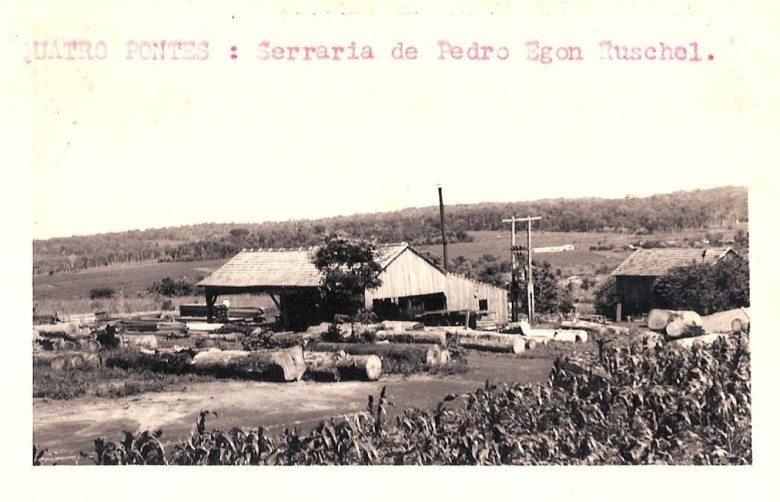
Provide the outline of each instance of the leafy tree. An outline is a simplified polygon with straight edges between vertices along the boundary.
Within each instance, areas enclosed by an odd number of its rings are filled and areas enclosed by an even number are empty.
[[[570,312],[573,308],[573,298],[570,292],[560,285],[550,264],[546,261],[539,264],[535,264],[533,269],[534,289],[534,304],[536,313],[555,313]],[[523,276],[519,281],[519,291],[520,297],[524,299],[525,292],[527,291],[527,282]]]
[[[713,265],[701,263],[674,269],[664,276],[658,278],[653,285],[653,293],[659,307],[692,310],[704,315],[724,310],[749,306],[750,302],[749,277],[749,264],[746,259],[733,258],[720,261]]]
[[[595,309],[597,313],[614,319],[616,315],[616,307],[619,300],[617,292],[616,280],[614,276],[609,276],[594,289]]]
[[[353,316],[364,306],[363,297],[366,289],[373,289],[381,286],[381,280],[378,276],[381,271],[381,267],[376,259],[377,255],[375,247],[371,242],[364,240],[353,240],[338,234],[327,234],[316,251],[312,262],[323,275],[321,286],[321,307],[326,315],[345,314]]]

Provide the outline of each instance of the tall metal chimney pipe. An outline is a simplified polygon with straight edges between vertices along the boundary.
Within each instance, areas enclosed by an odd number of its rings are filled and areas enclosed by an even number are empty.
[[[447,242],[445,230],[444,206],[443,201],[442,191],[442,187],[438,186],[440,213],[441,228],[443,251],[443,267],[445,271],[448,271],[448,263]]]

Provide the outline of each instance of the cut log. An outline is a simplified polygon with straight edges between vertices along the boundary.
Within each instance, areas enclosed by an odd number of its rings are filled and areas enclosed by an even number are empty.
[[[665,327],[665,332],[668,338],[675,339],[703,334],[702,319],[697,313],[689,311],[672,312],[673,320]]]
[[[389,331],[412,331],[423,330],[424,326],[422,323],[414,321],[382,321],[381,325],[382,325],[381,329]]]
[[[380,330],[375,333],[378,341],[388,341],[392,343],[410,343],[446,345],[446,332],[442,331],[408,331],[386,330]]]
[[[538,341],[544,339],[551,341],[568,342],[575,343],[586,342],[588,339],[588,333],[584,330],[556,329],[533,329],[524,335],[530,337],[532,337]]]
[[[213,323],[193,321],[194,322],[187,322],[186,325],[189,332],[204,332],[208,333],[216,331],[222,328],[225,325],[222,323]]]
[[[522,353],[525,349],[526,340],[522,336],[470,330],[462,328],[451,328],[446,330],[447,340],[454,340],[460,345],[464,347],[478,350],[500,352],[506,352],[516,354]]]
[[[526,350],[532,350],[536,348],[537,342],[533,339],[527,339],[525,343],[525,346]]]
[[[305,352],[304,357],[306,364],[306,371],[314,377],[332,379],[336,381],[353,379],[368,381],[376,381],[382,373],[382,361],[377,355],[348,355],[342,351],[340,352]]]
[[[139,335],[129,334],[125,333],[123,337],[124,345],[127,347],[141,347],[149,349],[156,349],[158,346],[158,341],[156,335]]]
[[[648,326],[651,330],[658,331],[663,331],[666,327],[674,318],[672,311],[661,309],[653,309],[648,313],[647,322]]]
[[[720,312],[702,317],[702,326],[707,333],[731,333],[744,330],[749,326],[750,322],[749,312],[747,308],[741,308]]]
[[[324,322],[317,325],[308,327],[306,331],[308,333],[319,334],[323,334],[329,331],[330,327],[330,323]]]
[[[199,353],[192,359],[192,365],[195,371],[222,374],[235,374],[261,377],[289,382],[300,380],[306,368],[302,347],[293,347],[285,349],[262,351],[241,351],[237,350],[223,351],[214,349]]]
[[[332,352],[342,351],[347,354],[356,355],[377,355],[383,360],[387,358],[407,359],[431,366],[441,366],[444,361],[449,361],[449,353],[438,345],[410,344],[389,344],[339,343],[312,343],[307,346],[307,351]],[[447,352],[446,356],[441,354]]]
[[[612,334],[621,335],[627,335],[629,332],[629,328],[604,324],[588,321],[561,321],[561,327],[565,329],[572,329],[583,330],[587,332],[591,335],[608,335]]]

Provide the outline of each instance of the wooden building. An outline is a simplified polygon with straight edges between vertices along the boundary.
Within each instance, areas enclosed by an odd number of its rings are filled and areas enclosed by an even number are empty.
[[[623,315],[635,315],[644,314],[656,306],[656,300],[652,293],[652,288],[656,278],[666,274],[673,268],[687,266],[699,263],[705,263],[712,264],[724,259],[740,257],[732,248],[681,248],[677,249],[667,248],[659,249],[638,249],[613,271],[611,275],[615,276],[618,299],[616,319],[620,321]]]
[[[496,287],[447,272],[406,243],[379,245],[377,260],[381,267],[380,277],[382,286],[365,292],[365,304],[382,318],[411,318],[424,312],[443,310],[479,310],[489,312],[491,318],[500,323],[507,321],[507,291]],[[321,275],[311,261],[316,248],[296,249],[266,249],[242,251],[224,265],[198,284],[204,288],[207,305],[214,305],[218,296],[248,293],[267,293],[279,309],[282,323],[286,328],[301,329],[322,320],[318,308]]]

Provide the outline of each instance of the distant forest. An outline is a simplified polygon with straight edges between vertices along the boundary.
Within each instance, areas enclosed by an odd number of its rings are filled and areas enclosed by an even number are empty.
[[[441,242],[439,214],[437,205],[391,212],[283,222],[206,224],[50,239],[33,241],[33,274],[41,274],[71,271],[117,263],[151,260],[164,261],[190,261],[229,258],[244,248],[312,246],[318,243],[323,235],[334,231],[383,243],[405,241],[415,245],[436,244]],[[721,188],[617,199],[584,198],[578,199],[547,199],[528,202],[467,204],[447,206],[445,224],[449,242],[465,242],[470,240],[470,231],[507,229],[501,218],[529,215],[543,216],[538,226],[540,230],[566,232],[612,232],[638,234],[651,234],[659,232],[722,227],[748,220],[747,188],[742,187]]]

